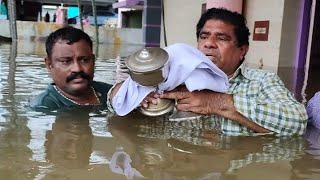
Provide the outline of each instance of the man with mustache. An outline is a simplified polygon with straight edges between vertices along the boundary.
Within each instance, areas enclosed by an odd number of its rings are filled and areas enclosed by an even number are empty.
[[[89,36],[81,30],[69,26],[57,30],[49,35],[45,45],[47,56],[45,59],[45,65],[53,80],[53,83],[49,84],[45,92],[42,93],[36,97],[30,102],[30,106],[36,109],[56,109],[62,107],[85,106],[98,106],[107,107],[108,91],[111,89],[112,85],[101,82],[93,81],[94,74],[95,56],[93,53],[92,42]]]
[[[224,94],[206,90],[190,92],[184,87],[175,90],[171,92],[167,92],[161,95],[157,95],[154,97],[173,99],[177,100],[177,109],[183,111],[190,111],[205,115],[212,115],[213,119],[220,121],[223,132],[244,133],[274,133],[282,135],[303,134],[307,123],[307,115],[304,106],[297,101],[289,90],[285,88],[284,84],[276,74],[246,67],[243,62],[246,54],[249,48],[249,37],[250,33],[246,23],[245,17],[240,14],[221,8],[213,8],[206,11],[201,17],[197,25],[197,33],[198,49],[204,53],[210,60],[226,73],[229,79],[229,84],[228,93]]]

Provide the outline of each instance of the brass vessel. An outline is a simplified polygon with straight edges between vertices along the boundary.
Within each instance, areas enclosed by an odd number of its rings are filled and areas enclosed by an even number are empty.
[[[129,55],[125,61],[126,66],[129,70],[131,78],[136,82],[141,85],[146,86],[152,86],[157,88],[158,84],[162,83],[164,80],[162,73],[162,69],[164,65],[168,60],[169,56],[167,52],[163,49],[158,47],[148,47],[141,50],[134,52],[130,55]],[[148,116],[157,116],[165,114],[173,110],[175,105],[174,100],[164,99],[158,99],[158,104],[154,105],[150,103],[147,108],[141,107],[139,109],[142,113]]]

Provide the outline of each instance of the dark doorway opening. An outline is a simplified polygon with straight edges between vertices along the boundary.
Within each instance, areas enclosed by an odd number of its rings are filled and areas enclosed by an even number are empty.
[[[316,92],[320,91],[320,40],[320,0],[316,0],[316,4],[314,17],[314,21],[311,46],[310,59],[308,73],[308,77],[307,84],[305,92],[306,96],[307,101],[308,100],[312,97],[313,97]]]

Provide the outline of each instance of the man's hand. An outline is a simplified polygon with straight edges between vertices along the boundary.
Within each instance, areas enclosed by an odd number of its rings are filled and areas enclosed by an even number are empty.
[[[186,88],[187,87],[182,87],[180,86],[172,91],[159,95],[154,96],[157,97],[168,99],[174,99],[178,102],[176,106],[178,110],[185,111],[189,111],[201,114],[208,115],[213,114],[222,115],[226,115],[227,111],[231,112],[231,111],[235,110],[233,103],[232,96],[226,94],[215,92],[209,90],[205,90],[189,92]]]
[[[151,103],[153,104],[156,105],[158,101],[157,102],[157,98],[155,98],[156,93],[154,92],[152,92],[148,94],[140,104],[142,106],[145,108],[147,108],[150,102]]]
[[[221,116],[234,121],[247,127],[255,132],[264,133],[270,132],[269,130],[255,123],[251,120],[239,113],[236,109],[234,105],[233,96],[228,94],[221,93],[215,92],[209,90],[205,90],[189,92],[185,87],[178,87],[172,91],[159,95],[155,95],[155,97],[170,99],[175,99],[177,102],[176,109],[183,111],[189,111],[201,114],[207,115],[211,115],[213,114]]]

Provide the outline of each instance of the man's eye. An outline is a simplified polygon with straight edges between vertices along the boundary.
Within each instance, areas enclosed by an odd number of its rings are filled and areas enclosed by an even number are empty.
[[[84,58],[80,58],[82,59],[79,61],[83,62],[86,62],[90,60],[90,58],[86,58],[88,57]]]
[[[217,39],[221,41],[229,41],[231,39],[225,36],[217,36]]]
[[[69,64],[70,62],[70,60],[61,60],[60,62],[63,64]]]
[[[200,39],[205,39],[209,36],[206,35],[200,35]]]

